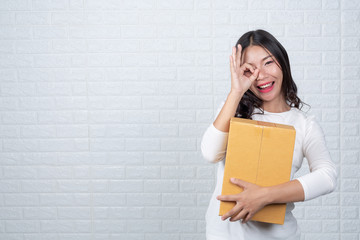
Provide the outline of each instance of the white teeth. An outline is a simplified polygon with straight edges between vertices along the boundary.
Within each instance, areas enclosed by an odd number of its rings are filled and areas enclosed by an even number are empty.
[[[268,83],[268,84],[260,86],[258,87],[262,89],[263,89],[268,87],[272,85],[272,83]]]

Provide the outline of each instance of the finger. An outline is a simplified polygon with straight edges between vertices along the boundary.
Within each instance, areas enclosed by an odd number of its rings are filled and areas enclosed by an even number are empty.
[[[241,63],[241,54],[242,48],[241,44],[238,44],[237,47],[236,57],[236,61],[239,67],[240,67]]]
[[[234,47],[232,47],[232,56],[234,68],[236,67],[236,48]]]
[[[257,69],[255,69],[255,70],[249,78],[251,81],[252,82],[253,82],[257,79],[259,74],[259,70]]]
[[[238,197],[235,195],[219,195],[218,197],[217,195],[217,200],[229,202],[228,201],[236,202],[236,201]]]
[[[248,63],[245,63],[239,67],[245,71],[246,70],[248,70],[252,73],[254,73],[255,69],[253,66]]]
[[[237,178],[231,178],[230,181],[234,184],[235,184],[240,187],[245,188],[248,186],[248,182],[245,181]]]
[[[238,204],[236,204],[235,207],[234,207],[229,211],[222,216],[221,219],[224,220],[228,219],[230,217],[232,218],[233,215],[237,215],[242,209],[242,206]]]
[[[244,224],[251,220],[251,219],[253,215],[249,213],[243,218],[242,224],[243,222]]]
[[[233,56],[231,54],[230,57],[230,71],[232,75],[235,73],[234,64]]]
[[[237,221],[241,219],[244,219],[248,213],[248,212],[243,209],[238,213],[239,214],[233,215],[230,219],[230,221]]]

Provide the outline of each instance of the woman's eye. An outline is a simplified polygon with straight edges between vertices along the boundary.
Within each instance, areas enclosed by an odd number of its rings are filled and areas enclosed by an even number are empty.
[[[267,65],[273,63],[273,61],[269,61],[264,64]]]

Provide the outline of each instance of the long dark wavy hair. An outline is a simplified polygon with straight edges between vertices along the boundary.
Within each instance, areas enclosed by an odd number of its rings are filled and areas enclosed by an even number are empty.
[[[297,87],[292,77],[290,68],[290,64],[289,60],[288,55],[285,49],[275,37],[268,32],[264,30],[257,30],[253,31],[250,31],[241,36],[237,42],[235,46],[241,43],[242,49],[242,53],[248,46],[259,46],[265,49],[265,51],[270,52],[276,60],[283,74],[283,78],[281,90],[282,94],[284,94],[286,102],[290,107],[294,107],[300,109],[303,107],[303,103],[297,95]],[[260,99],[253,93],[249,90],[247,90],[238,105],[235,116],[236,117],[251,119],[255,108],[261,109],[263,101]]]

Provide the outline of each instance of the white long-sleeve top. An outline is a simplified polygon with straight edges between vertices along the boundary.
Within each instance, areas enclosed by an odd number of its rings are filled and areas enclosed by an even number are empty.
[[[294,203],[288,203],[286,212],[284,225],[270,224],[253,221],[243,224],[239,221],[235,222],[225,221],[220,220],[219,209],[220,203],[215,197],[221,194],[224,171],[228,133],[220,131],[211,124],[204,133],[201,144],[201,150],[204,158],[210,162],[218,164],[217,179],[216,186],[209,205],[206,215],[206,228],[207,240],[248,240],[284,239],[288,240],[293,239],[300,239],[300,232],[296,221],[291,212],[294,207]],[[337,172],[335,166],[331,160],[330,155],[326,147],[323,131],[313,116],[307,116],[301,111],[292,107],[290,111],[279,113],[271,113],[264,110],[264,114],[254,114],[252,118],[255,120],[290,125],[294,126],[296,135],[291,174],[291,180],[294,176],[301,166],[305,156],[309,165],[310,173],[297,178],[304,190],[306,201],[331,192],[335,189],[336,185]],[[257,108],[256,112],[260,112]]]

